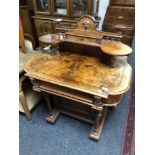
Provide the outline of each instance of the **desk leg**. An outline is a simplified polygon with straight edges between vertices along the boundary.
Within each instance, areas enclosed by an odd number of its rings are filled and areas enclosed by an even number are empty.
[[[55,122],[58,117],[60,113],[58,110],[53,108],[52,110],[52,103],[50,99],[50,95],[48,93],[44,93],[44,97],[47,103],[48,108],[49,110],[49,114],[47,118],[46,119],[47,122],[51,123],[55,123]]]
[[[90,138],[95,140],[99,140],[100,138],[104,123],[107,110],[107,107],[104,107],[103,110],[102,110],[97,113],[97,117],[94,125],[92,128],[91,132],[89,136]]]
[[[50,95],[47,93],[43,93],[43,95],[48,107],[49,113],[52,113],[52,103],[50,99]]]
[[[23,93],[21,84],[20,83],[20,87],[19,98],[20,102],[25,112],[25,114],[27,118],[29,121],[32,120],[32,117],[28,107],[26,99],[24,93]]]

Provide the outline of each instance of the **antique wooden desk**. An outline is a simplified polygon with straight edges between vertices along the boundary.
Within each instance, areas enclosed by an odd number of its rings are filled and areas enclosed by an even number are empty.
[[[79,25],[77,29],[69,31],[66,33],[65,37],[59,39],[54,41],[55,45],[56,41],[59,46],[59,54],[55,53],[47,53],[43,52],[39,54],[34,58],[27,63],[25,68],[26,74],[31,80],[33,84],[33,89],[37,91],[46,93],[46,96],[52,93],[53,97],[58,96],[62,98],[57,102],[53,102],[50,110],[51,114],[47,117],[47,121],[53,123],[55,122],[60,113],[62,113],[83,121],[94,124],[89,137],[93,139],[99,140],[103,126],[106,113],[108,107],[115,107],[120,101],[123,94],[130,88],[131,74],[132,70],[129,64],[123,58],[128,55],[132,52],[131,48],[119,42],[107,40],[102,39],[107,33],[96,31],[94,19],[88,16],[83,16],[79,21]],[[42,42],[53,45],[53,41],[49,35],[45,35],[40,38]],[[50,103],[50,99],[46,97],[48,103]]]

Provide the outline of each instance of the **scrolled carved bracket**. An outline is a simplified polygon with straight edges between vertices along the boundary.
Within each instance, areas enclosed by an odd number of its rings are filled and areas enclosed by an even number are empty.
[[[93,103],[92,109],[99,111],[101,111],[102,110],[104,105],[102,101],[102,98],[98,96],[94,96],[93,101],[94,105]]]
[[[33,87],[38,88],[39,88],[39,86],[37,82],[34,78],[30,78],[30,80],[33,85]]]

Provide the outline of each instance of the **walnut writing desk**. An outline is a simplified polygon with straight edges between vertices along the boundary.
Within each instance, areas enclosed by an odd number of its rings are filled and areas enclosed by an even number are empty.
[[[106,113],[108,107],[115,107],[119,103],[121,99],[123,94],[130,88],[131,76],[132,70],[130,66],[127,62],[120,58],[121,56],[125,56],[131,53],[131,49],[127,46],[119,42],[113,41],[106,41],[101,39],[105,32],[100,32],[95,29],[94,28],[94,32],[99,34],[96,38],[91,36],[91,33],[88,31],[93,27],[91,25],[95,24],[94,20],[90,16],[85,16],[80,19],[79,24],[82,28],[81,21],[83,24],[83,29],[79,30],[80,38],[78,34],[74,32],[73,33],[69,32],[66,35],[64,39],[59,42],[59,48],[60,52],[59,55],[55,54],[43,53],[45,52],[40,53],[35,57],[33,58],[27,63],[25,68],[26,74],[31,80],[33,84],[33,89],[37,91],[42,92],[63,98],[68,99],[67,102],[52,102],[50,110],[51,114],[47,118],[48,122],[54,123],[59,115],[61,113],[66,114],[73,117],[84,121],[93,124],[93,126],[89,137],[93,139],[99,140],[103,126]],[[44,42],[49,42],[50,36],[43,36],[41,41],[43,41],[43,37],[46,38]],[[47,102],[50,102],[49,98],[46,96]],[[83,32],[85,35],[81,38]],[[91,30],[91,31],[93,35],[93,30]],[[87,32],[89,33],[87,38]],[[83,39],[87,39],[84,42]],[[77,39],[81,39],[80,41]]]

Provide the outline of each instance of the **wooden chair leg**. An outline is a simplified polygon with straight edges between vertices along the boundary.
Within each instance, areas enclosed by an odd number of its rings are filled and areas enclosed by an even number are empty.
[[[32,117],[28,107],[26,99],[24,94],[23,91],[20,91],[19,95],[19,99],[22,106],[24,110],[26,116],[29,121],[33,120],[32,119]]]

